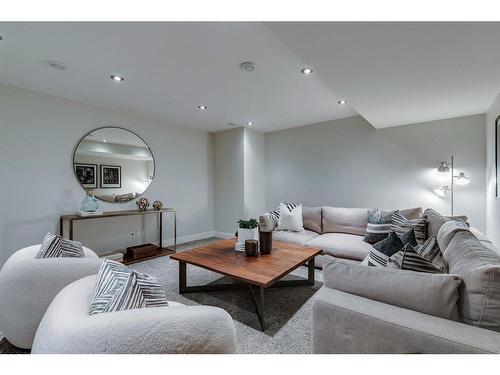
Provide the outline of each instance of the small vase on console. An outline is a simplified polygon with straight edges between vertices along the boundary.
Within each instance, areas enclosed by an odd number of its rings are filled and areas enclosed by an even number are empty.
[[[81,211],[86,212],[94,212],[98,209],[99,205],[98,201],[96,199],[92,190],[86,190],[86,194],[84,198],[81,203]]]

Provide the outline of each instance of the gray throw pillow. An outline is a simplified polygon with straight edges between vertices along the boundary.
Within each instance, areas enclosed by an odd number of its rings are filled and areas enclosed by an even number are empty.
[[[166,298],[165,292],[161,285],[152,277],[144,274],[140,274],[120,263],[112,261],[106,259],[102,264],[99,270],[96,280],[96,284],[89,309],[89,315],[109,312],[126,310],[139,308],[158,307],[168,306],[168,302]]]
[[[390,232],[391,228],[392,212],[384,217],[379,217],[378,212],[374,211],[368,211],[368,222],[364,239],[365,242],[372,244],[374,244],[382,240],[388,236]]]
[[[373,245],[375,249],[389,257],[401,250],[404,246],[404,244],[400,238],[396,233],[391,231],[387,237]]]

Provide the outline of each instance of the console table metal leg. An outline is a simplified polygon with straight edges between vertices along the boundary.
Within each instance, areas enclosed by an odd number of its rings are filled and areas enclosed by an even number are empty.
[[[69,220],[69,227],[70,225],[69,232],[69,240],[73,240],[74,230],[74,225],[73,220]]]
[[[161,249],[163,248],[162,238],[163,226],[163,213],[161,212],[159,212],[159,242],[158,246],[160,250]]]
[[[176,211],[174,211],[174,251],[176,252],[177,239],[177,235],[176,218]]]

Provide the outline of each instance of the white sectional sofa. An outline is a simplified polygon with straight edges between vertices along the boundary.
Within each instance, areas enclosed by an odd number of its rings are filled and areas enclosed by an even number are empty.
[[[321,207],[303,207],[303,214],[304,232],[298,233],[293,232],[277,231],[275,221],[269,216],[264,214],[259,217],[260,224],[264,230],[273,231],[273,239],[303,245],[322,248],[324,255],[318,256],[316,264],[321,268],[326,262],[339,258],[359,262],[363,260],[372,249],[372,245],[363,240],[367,226],[368,208],[348,208],[323,206]],[[421,216],[423,212],[422,208],[418,207],[398,211],[407,218],[412,219]]]
[[[424,210],[418,208],[398,211],[409,219],[423,215],[427,217],[426,238],[436,235],[440,249],[449,268],[449,274],[434,274],[368,266],[361,262],[371,250],[372,246],[363,241],[367,223],[367,209],[327,207],[305,208],[303,214],[305,233],[273,232],[274,239],[304,244],[321,248],[324,252],[322,262],[324,285],[314,296],[313,307],[313,353],[500,353],[500,252],[482,233],[463,224],[466,217],[445,217],[431,209]],[[260,217],[261,224],[268,230],[275,229],[274,221],[266,214]],[[452,219],[461,219],[459,224]]]

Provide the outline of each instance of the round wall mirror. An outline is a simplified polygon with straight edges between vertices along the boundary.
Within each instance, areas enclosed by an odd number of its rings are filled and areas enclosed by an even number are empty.
[[[147,189],[154,177],[155,167],[153,155],[147,144],[137,134],[122,128],[109,126],[93,130],[81,139],[76,148],[73,157],[73,166],[75,174],[82,187],[86,190],[92,190],[96,198],[109,202],[126,202],[134,199],[141,195]]]

